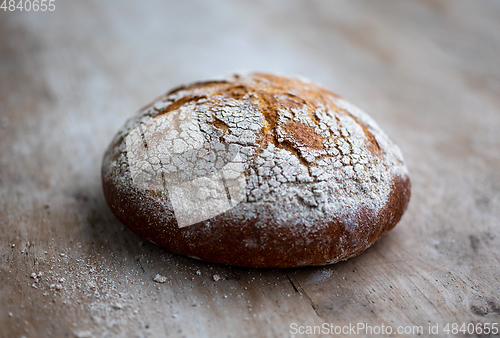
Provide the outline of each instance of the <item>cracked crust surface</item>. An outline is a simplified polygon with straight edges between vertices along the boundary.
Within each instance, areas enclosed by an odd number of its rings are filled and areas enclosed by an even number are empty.
[[[408,204],[410,193],[410,180],[400,151],[369,116],[337,95],[319,86],[302,80],[258,73],[232,75],[221,80],[193,84],[175,89],[146,107],[118,133],[105,154],[102,170],[103,185],[106,198],[115,215],[134,232],[169,250],[212,262],[255,267],[283,267],[330,264],[353,256],[365,250],[399,221]]]

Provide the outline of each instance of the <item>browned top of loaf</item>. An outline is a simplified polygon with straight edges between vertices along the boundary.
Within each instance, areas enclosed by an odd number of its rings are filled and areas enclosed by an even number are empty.
[[[308,113],[311,119],[317,123],[320,123],[313,112],[320,106],[328,106],[332,105],[330,97],[339,97],[338,95],[318,85],[301,81],[297,79],[280,77],[276,75],[260,73],[253,73],[251,83],[243,75],[235,74],[232,79],[215,81],[201,82],[179,87],[169,92],[166,97],[179,92],[194,91],[198,92],[206,89],[208,96],[239,100],[243,100],[253,96],[253,102],[259,106],[265,119],[265,123],[262,130],[263,140],[271,142],[277,146],[281,146],[276,137],[276,129],[279,116],[279,110],[301,109],[305,106],[309,108]],[[309,126],[299,122],[291,121],[283,127],[291,137],[311,148],[324,149],[322,138]],[[158,113],[162,114],[177,109],[188,102],[207,98],[207,95],[200,94],[196,95],[183,96],[179,99],[171,103]],[[374,149],[379,148],[372,136],[370,140]],[[217,127],[225,129],[226,125],[217,120]]]
[[[269,141],[276,146],[287,147],[288,142],[278,142],[276,136],[276,129],[280,110],[302,109],[307,106],[307,113],[313,122],[319,125],[320,121],[314,112],[321,107],[333,108],[338,111],[343,110],[334,104],[335,99],[341,100],[340,96],[318,85],[303,80],[262,73],[252,73],[250,82],[247,74],[235,74],[224,80],[199,82],[173,89],[162,97],[163,102],[169,102],[167,106],[159,104],[158,114],[168,113],[190,102],[205,99],[209,96],[229,99],[244,100],[251,96],[253,102],[259,106],[265,119],[265,123],[262,130],[263,141]],[[295,121],[291,121],[282,128],[298,143],[314,149],[324,149],[323,138],[315,132],[315,130],[306,124]],[[377,141],[366,125],[357,120],[356,116],[350,115],[363,130],[366,137],[365,144],[367,149],[375,155],[382,155]],[[227,130],[227,125],[217,119],[214,123],[219,129]],[[171,102],[170,98],[181,92],[180,97]],[[154,102],[141,110],[153,107]]]

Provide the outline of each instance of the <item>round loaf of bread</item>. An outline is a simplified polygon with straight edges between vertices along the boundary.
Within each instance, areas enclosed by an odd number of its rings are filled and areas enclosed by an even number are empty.
[[[145,108],[119,131],[105,153],[102,166],[102,180],[105,197],[112,211],[123,224],[142,237],[171,251],[206,261],[249,267],[292,267],[329,264],[344,260],[361,253],[396,225],[406,209],[410,198],[410,180],[401,152],[369,116],[334,93],[304,80],[259,73],[232,75],[221,80],[197,83],[172,90]]]

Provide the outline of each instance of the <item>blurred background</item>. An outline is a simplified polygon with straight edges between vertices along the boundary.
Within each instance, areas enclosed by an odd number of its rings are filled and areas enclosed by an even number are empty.
[[[499,322],[500,200],[500,8],[500,1],[432,0],[394,1],[345,0],[213,1],[70,1],[52,0],[55,11],[0,10],[0,285],[0,336],[188,336],[289,336],[291,325],[354,324],[423,326],[459,322],[474,323]],[[335,91],[371,115],[401,149],[409,167],[413,184],[411,205],[400,223],[392,232],[360,256],[332,266],[285,270],[240,269],[199,262],[161,250],[124,229],[107,208],[101,191],[100,168],[103,152],[120,126],[140,108],[175,86],[242,70],[302,75]],[[168,278],[165,285],[153,282],[156,273]]]

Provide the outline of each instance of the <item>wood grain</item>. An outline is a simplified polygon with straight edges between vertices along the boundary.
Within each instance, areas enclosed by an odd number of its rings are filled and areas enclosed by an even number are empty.
[[[452,323],[500,323],[500,135],[500,6],[494,1],[280,1],[151,2],[90,0],[57,2],[55,12],[0,12],[0,337],[88,337],[115,336],[278,337],[291,335],[291,325],[357,324],[423,327],[426,337],[429,325]],[[296,269],[247,269],[204,263],[167,252],[130,233],[114,218],[104,200],[100,180],[100,163],[105,148],[124,121],[148,101],[180,84],[242,69],[304,75],[332,89],[367,111],[402,149],[410,170],[413,186],[409,210],[395,229],[360,256],[331,266]],[[165,284],[153,281],[157,273],[167,278]]]

